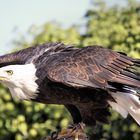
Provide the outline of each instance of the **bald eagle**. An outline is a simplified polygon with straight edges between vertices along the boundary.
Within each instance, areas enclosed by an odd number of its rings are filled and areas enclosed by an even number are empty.
[[[114,52],[109,49],[104,48],[100,46],[89,46],[82,48],[76,48],[70,45],[65,45],[62,43],[46,43],[44,44],[28,48],[9,54],[0,57],[0,82],[8,87],[11,93],[12,97],[20,99],[30,100],[47,104],[57,104],[64,105],[68,110],[71,114],[74,124],[78,124],[82,122],[90,126],[94,126],[97,122],[108,123],[109,109],[110,107],[120,113],[125,119],[129,113],[133,117],[136,122],[140,125],[140,99],[139,101],[140,93],[140,59],[134,59],[127,56],[122,53]]]

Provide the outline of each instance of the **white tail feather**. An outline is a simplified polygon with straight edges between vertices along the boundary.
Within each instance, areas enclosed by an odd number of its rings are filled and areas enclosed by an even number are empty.
[[[134,118],[136,122],[140,125],[140,103],[139,99],[136,95],[125,93],[119,92],[115,93],[111,92],[110,94],[111,94],[114,99],[115,99],[116,103],[114,102],[109,101],[110,106],[115,110],[121,114],[124,118],[126,118],[128,113]]]

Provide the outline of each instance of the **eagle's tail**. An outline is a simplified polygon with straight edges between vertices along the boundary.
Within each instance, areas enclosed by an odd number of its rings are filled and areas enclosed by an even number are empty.
[[[121,73],[123,74],[119,77],[118,78],[118,82],[117,80],[110,83],[112,87],[114,87],[115,90],[114,91],[110,91],[111,96],[113,97],[116,102],[109,101],[110,106],[115,110],[121,114],[125,119],[129,113],[133,118],[134,118],[136,122],[140,125],[140,59],[136,59],[130,58],[126,56],[123,56],[127,59],[131,59],[131,60],[133,63],[133,65],[125,68]]]
[[[131,94],[119,92],[115,93],[112,92],[110,93],[115,100],[117,102],[113,102],[109,101],[110,106],[116,111],[120,113],[125,119],[129,113],[133,118],[134,118],[136,122],[140,125],[140,102],[139,97],[135,94]]]

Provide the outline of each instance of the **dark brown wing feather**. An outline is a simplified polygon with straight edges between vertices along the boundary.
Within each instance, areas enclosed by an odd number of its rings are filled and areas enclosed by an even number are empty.
[[[49,77],[52,81],[59,82],[60,82],[69,86],[80,87],[88,87],[105,88],[109,86],[108,82],[114,82],[132,86],[140,87],[140,77],[134,69],[133,67],[140,67],[140,60],[134,59],[131,58],[119,53],[111,51],[111,50],[100,47],[87,47],[85,48],[76,50],[76,51],[69,52],[65,58],[60,61],[56,61],[58,62],[53,65],[50,64],[48,69],[47,71],[48,79]],[[62,57],[63,54],[61,54],[57,57]]]

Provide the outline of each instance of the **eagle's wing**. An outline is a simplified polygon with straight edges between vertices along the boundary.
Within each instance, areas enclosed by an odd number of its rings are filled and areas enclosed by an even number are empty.
[[[87,48],[80,49],[67,53],[67,54],[64,59],[61,59],[61,60],[54,63],[50,63],[47,69],[47,75],[49,79],[53,81],[58,82],[65,84],[69,86],[78,87],[89,87],[104,88],[111,87],[113,83],[120,83],[125,85],[137,87],[140,87],[140,76],[137,71],[140,67],[140,60],[130,58],[120,53],[114,52],[108,49],[100,47],[85,47]],[[62,57],[63,53],[58,56],[58,57]],[[114,84],[115,87],[115,85],[117,86],[118,85]]]
[[[113,97],[116,102],[108,101],[108,102],[112,108],[118,112],[124,117],[126,117],[128,113],[134,118],[139,125],[140,125],[140,103],[139,99],[140,95],[140,59],[134,59],[127,56],[123,54],[111,51],[111,50],[99,47],[88,47],[82,49],[76,50],[68,53],[65,57],[65,59],[61,59],[61,61],[57,61],[56,59],[54,64],[53,60],[48,67],[47,74],[49,79],[56,82],[59,82],[66,85],[75,87],[79,88],[81,87],[102,88],[107,90],[109,94]],[[63,58],[64,54],[60,54],[60,57]]]

